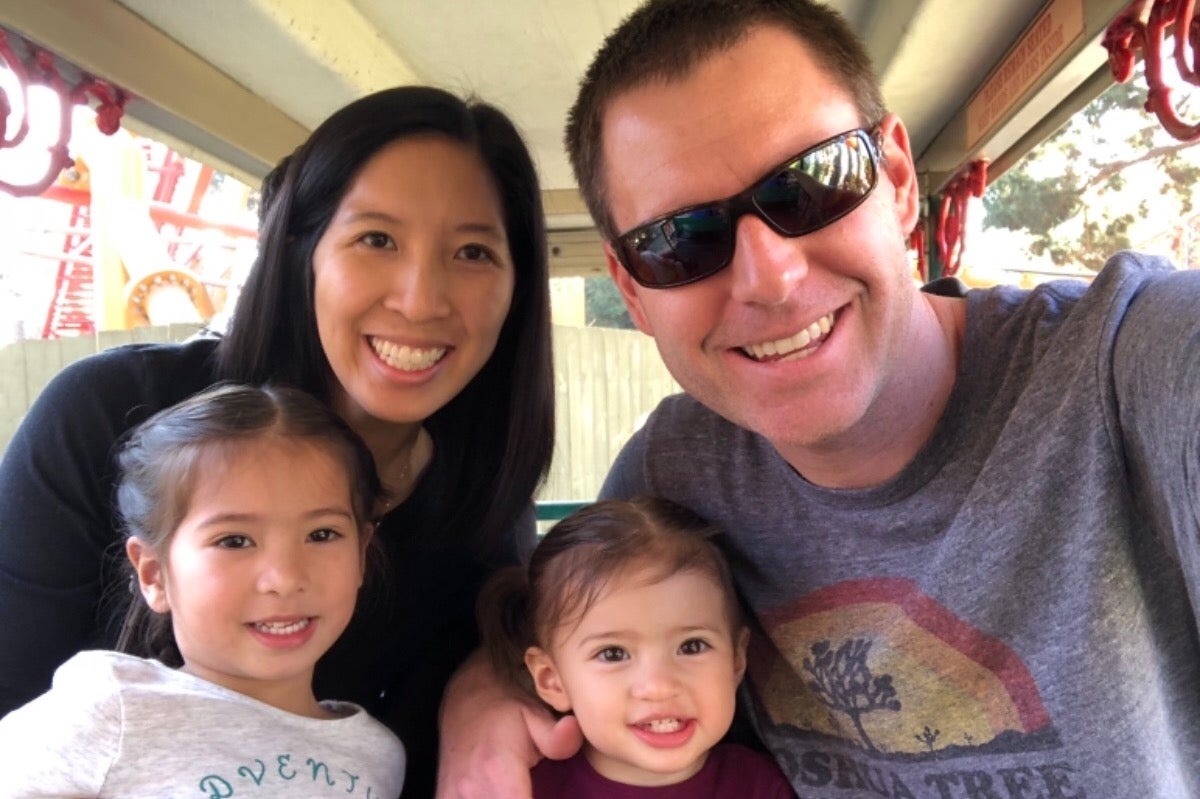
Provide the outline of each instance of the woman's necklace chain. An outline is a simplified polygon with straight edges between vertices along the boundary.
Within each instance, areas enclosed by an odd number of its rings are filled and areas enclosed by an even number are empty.
[[[405,452],[397,475],[394,482],[384,485],[385,497],[381,505],[380,517],[389,512],[408,496],[408,478],[411,471],[413,462],[421,444],[420,433],[416,442]]]

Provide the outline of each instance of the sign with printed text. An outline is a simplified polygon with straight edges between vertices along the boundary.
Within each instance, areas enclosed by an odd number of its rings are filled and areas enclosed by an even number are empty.
[[[967,129],[968,149],[974,149],[979,140],[1019,101],[1025,93],[1059,56],[1084,33],[1083,0],[1053,0],[1040,14],[970,100],[967,109]]]

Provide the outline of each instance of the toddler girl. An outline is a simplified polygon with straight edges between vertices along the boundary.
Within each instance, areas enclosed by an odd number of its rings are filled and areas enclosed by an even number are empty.
[[[771,758],[734,744],[718,744],[733,720],[736,690],[745,670],[748,638],[727,564],[713,540],[716,531],[688,510],[665,500],[642,498],[630,501],[604,501],[588,506],[558,523],[537,546],[528,567],[499,572],[481,595],[478,612],[485,641],[496,670],[561,713],[574,713],[586,739],[580,753],[567,761],[542,760],[533,770],[533,799],[608,797],[790,799],[795,795]]]

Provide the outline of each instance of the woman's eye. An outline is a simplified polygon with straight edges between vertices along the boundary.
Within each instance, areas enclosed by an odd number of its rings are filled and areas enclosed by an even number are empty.
[[[309,540],[315,542],[320,543],[332,541],[341,537],[341,533],[331,528],[322,528],[312,531],[309,535]]]
[[[482,245],[474,244],[469,244],[459,249],[458,253],[461,258],[470,261],[494,261],[495,259],[490,250]]]
[[[249,548],[252,544],[251,539],[247,536],[240,534],[230,534],[220,538],[214,543],[218,548],[233,549]]]
[[[596,658],[602,662],[610,663],[622,661],[628,659],[628,654],[622,647],[606,647],[596,654]]]
[[[682,643],[679,648],[680,653],[686,655],[693,655],[702,653],[710,649],[710,645],[705,641],[697,638],[698,639],[689,639]]]
[[[368,247],[376,249],[394,249],[394,243],[390,236],[384,233],[376,231],[371,231],[362,235],[359,240]]]

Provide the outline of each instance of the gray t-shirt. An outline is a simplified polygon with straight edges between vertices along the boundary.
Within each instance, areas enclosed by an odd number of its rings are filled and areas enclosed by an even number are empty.
[[[1088,289],[1080,282],[1055,282],[1029,292],[1006,288],[970,292],[961,366],[947,409],[927,445],[901,473],[883,485],[861,490],[826,490],[806,482],[760,437],[736,427],[684,395],[665,399],[617,460],[601,494],[614,497],[653,492],[684,503],[728,530],[735,576],[756,621],[744,699],[759,733],[804,799],[1179,799],[1200,796],[1200,650],[1196,621],[1200,561],[1200,272],[1175,272],[1153,259],[1126,253],[1116,256]]]
[[[39,797],[125,799],[209,799],[239,796],[285,798],[352,797],[394,799],[401,793],[406,759],[402,744],[389,730],[356,705],[339,702],[322,702],[338,719],[314,719],[292,714],[153,661],[105,651],[86,651],[75,656],[56,671],[52,690],[0,719],[0,795],[6,799]]]

